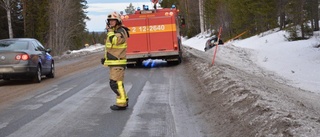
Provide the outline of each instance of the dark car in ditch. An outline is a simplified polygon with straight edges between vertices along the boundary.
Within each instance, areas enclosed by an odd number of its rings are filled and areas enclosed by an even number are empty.
[[[212,37],[206,41],[206,44],[204,50],[206,51],[216,46],[216,44],[221,45],[225,44],[224,43],[220,38],[218,43],[217,44],[218,38],[215,36],[214,36]]]
[[[32,82],[40,83],[42,79],[42,76],[46,76],[48,78],[54,78],[55,72],[54,60],[50,54],[51,49],[45,49],[43,45],[37,40],[32,38],[14,38],[12,39],[4,39],[0,40],[0,79],[6,80],[17,79],[29,79],[34,81]]]

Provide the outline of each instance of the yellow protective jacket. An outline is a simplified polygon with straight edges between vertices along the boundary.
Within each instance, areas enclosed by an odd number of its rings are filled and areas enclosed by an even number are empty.
[[[127,44],[127,40],[129,36],[128,30],[126,27],[120,26],[116,26],[116,27],[112,29],[108,29],[106,42],[105,47],[105,59],[104,66],[123,66],[127,64],[126,56]]]

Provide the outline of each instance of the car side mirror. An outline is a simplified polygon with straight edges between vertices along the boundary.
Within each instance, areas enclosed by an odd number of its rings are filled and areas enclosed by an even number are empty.
[[[179,23],[180,27],[185,27],[186,23],[185,24],[185,19],[182,15],[178,15],[178,18],[180,22]]]
[[[52,50],[53,49],[46,49],[46,52],[50,53]]]

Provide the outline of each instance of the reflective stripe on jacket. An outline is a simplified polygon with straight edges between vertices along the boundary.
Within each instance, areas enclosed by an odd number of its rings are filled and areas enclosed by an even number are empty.
[[[126,30],[121,26],[119,27],[115,27],[117,28],[109,31],[108,30],[107,36],[105,48],[105,59],[106,59],[104,63],[105,66],[124,65],[128,64],[127,63],[126,57],[127,43],[128,34]]]

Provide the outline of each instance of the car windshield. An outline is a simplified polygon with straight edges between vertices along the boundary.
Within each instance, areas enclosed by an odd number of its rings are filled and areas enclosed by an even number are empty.
[[[0,50],[26,50],[28,47],[28,42],[26,41],[0,41]]]

